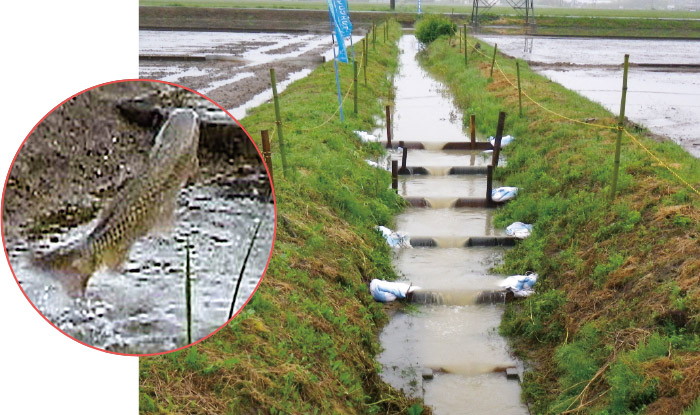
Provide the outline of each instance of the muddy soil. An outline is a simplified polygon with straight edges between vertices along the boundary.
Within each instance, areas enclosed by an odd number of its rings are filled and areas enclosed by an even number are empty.
[[[174,82],[203,93],[226,109],[231,110],[238,108],[258,95],[270,88],[269,65],[256,65],[248,68],[234,62],[218,61],[219,62],[206,61],[202,62],[182,62],[166,68],[158,64],[154,65],[150,62],[141,62],[141,76]],[[277,61],[274,66],[278,82],[282,82],[288,79],[290,74],[296,73],[308,67],[308,63],[297,60]],[[211,90],[211,84],[219,82],[224,84]],[[236,111],[234,115],[238,120],[245,113]],[[236,80],[235,74],[246,74]],[[182,75],[177,75],[178,71]]]
[[[304,34],[247,34],[237,33],[140,31],[140,54],[150,56],[207,56],[207,60],[189,61],[142,59],[140,63],[140,77],[156,79],[177,83],[205,94],[231,112],[238,120],[245,115],[246,104],[259,95],[270,91],[270,67],[275,69],[278,86],[288,80],[296,74],[313,69],[321,63],[324,56],[330,53],[330,37]]]
[[[123,82],[100,87],[75,96],[58,107],[43,120],[28,137],[17,156],[8,177],[3,204],[3,230],[5,239],[20,236],[31,239],[45,233],[79,225],[95,218],[101,207],[129,180],[143,170],[158,130],[157,126],[142,127],[124,118],[117,108],[117,102],[122,99],[151,94],[158,98],[163,106],[176,106],[185,100],[192,103],[212,105],[199,96],[169,85],[151,82]],[[225,173],[244,183],[251,195],[270,194],[269,183],[252,181],[247,176],[257,177],[266,172],[259,158],[245,161],[245,169],[240,166],[240,160],[224,159],[200,152],[200,171],[198,180],[205,181],[214,179]]]
[[[119,98],[151,92],[165,86],[153,83],[118,83],[84,93],[71,99],[50,114],[41,122],[27,139],[16,159],[8,178],[3,206],[3,221],[5,237],[15,235],[23,229],[31,233],[39,231],[43,224],[61,221],[65,225],[77,224],[94,215],[102,199],[107,198],[123,183],[142,170],[153,142],[154,132],[131,123],[118,116],[115,104]]]

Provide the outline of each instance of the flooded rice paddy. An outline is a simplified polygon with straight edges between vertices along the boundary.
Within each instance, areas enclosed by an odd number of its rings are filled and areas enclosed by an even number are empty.
[[[459,197],[485,198],[486,178],[485,174],[452,176],[445,175],[447,166],[486,165],[491,157],[475,151],[408,150],[408,166],[436,166],[428,176],[400,176],[399,193],[404,196],[426,197],[434,207],[429,209],[413,208],[407,209],[396,217],[396,229],[413,237],[434,238],[438,247],[405,249],[396,251],[393,264],[401,279],[440,295],[442,304],[419,305],[416,312],[396,312],[379,336],[383,351],[378,358],[383,368],[382,379],[412,396],[422,397],[436,414],[474,413],[513,414],[527,414],[527,409],[520,401],[520,387],[518,381],[506,379],[505,367],[517,367],[521,364],[512,356],[506,342],[497,332],[503,310],[501,304],[476,304],[476,297],[482,290],[495,290],[502,277],[491,273],[489,269],[501,262],[505,247],[463,247],[469,236],[503,236],[505,232],[492,226],[493,210],[482,208],[456,209],[448,206]],[[399,74],[395,79],[396,96],[393,128],[394,140],[419,141],[469,141],[463,130],[463,116],[451,101],[444,87],[422,70],[415,58],[418,51],[418,43],[414,36],[402,36],[399,46],[401,50]],[[401,152],[391,151],[391,158],[401,160]],[[432,379],[423,379],[423,372],[430,372]]]
[[[553,38],[507,36],[479,36],[482,40],[492,44],[497,43],[499,51],[514,57],[527,60],[537,72],[562,85],[602,104],[614,114],[619,113],[624,55],[629,53],[631,66],[628,77],[628,90],[626,106],[626,117],[647,127],[654,133],[669,137],[694,156],[700,158],[700,41],[632,39]]]
[[[278,93],[295,80],[305,77],[322,62],[333,59],[330,35],[287,33],[255,33],[139,30],[140,77],[177,83],[205,94],[228,110],[237,119],[243,118],[247,110],[272,99],[269,69],[274,68],[276,72]]]

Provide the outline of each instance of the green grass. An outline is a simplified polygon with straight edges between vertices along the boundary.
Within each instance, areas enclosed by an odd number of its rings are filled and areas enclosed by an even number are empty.
[[[281,94],[280,101],[289,170],[286,178],[283,174],[277,135],[271,135],[278,222],[274,252],[262,284],[241,314],[215,335],[188,350],[140,360],[140,400],[142,413],[280,413],[361,414],[417,412],[422,402],[408,399],[382,382],[378,374],[379,366],[372,357],[378,352],[377,331],[386,318],[382,306],[374,302],[369,294],[367,284],[372,278],[395,279],[390,262],[390,252],[381,236],[373,229],[376,224],[389,224],[402,204],[401,199],[389,188],[390,178],[388,173],[370,167],[363,161],[384,151],[378,146],[363,145],[352,131],[372,129],[390,95],[391,87],[389,75],[395,73],[398,50],[395,43],[401,31],[395,23],[390,30],[391,43],[383,44],[380,37],[375,51],[370,45],[368,84],[359,86],[359,114],[353,114],[352,95],[345,104],[345,123],[335,114],[323,128],[314,129],[330,117],[337,105],[333,62],[325,63],[307,77],[292,84]],[[266,104],[252,110],[241,122],[257,141],[262,129],[272,129],[275,120],[273,106]],[[343,92],[350,86],[351,65],[340,64]]]
[[[485,57],[471,53],[467,69],[457,41],[442,38],[430,44],[420,59],[427,70],[447,84],[465,117],[475,113],[477,129],[484,135],[493,135],[499,111],[507,111],[505,133],[515,135],[515,142],[504,149],[508,163],[496,171],[496,179],[521,189],[517,198],[498,210],[494,223],[502,228],[516,220],[534,224],[533,235],[508,252],[499,272],[510,274],[534,271],[540,275],[534,296],[507,306],[500,331],[512,337],[518,354],[533,360],[535,369],[524,376],[523,395],[534,413],[556,413],[577,407],[584,413],[678,413],[696,403],[700,392],[694,384],[700,377],[700,354],[697,349],[700,330],[700,243],[700,198],[629,139],[623,136],[618,194],[614,202],[609,199],[616,131],[569,121],[596,118],[599,125],[614,126],[617,118],[600,106],[532,72],[523,61],[520,66],[522,88],[539,103],[566,118],[542,110],[524,98],[523,118],[518,116],[518,93],[496,69],[493,79],[489,78],[491,47],[481,44]],[[700,189],[700,162],[671,142],[656,142],[641,129],[632,132],[642,143],[696,187]],[[515,61],[498,54],[497,60],[512,83],[516,80]]]

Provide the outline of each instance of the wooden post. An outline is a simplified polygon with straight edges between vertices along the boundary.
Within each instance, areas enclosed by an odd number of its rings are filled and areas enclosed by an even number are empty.
[[[470,133],[471,149],[474,150],[476,146],[476,142],[475,123],[475,114],[471,114],[470,117]]]
[[[189,235],[186,239],[186,267],[185,272],[186,276],[185,285],[186,310],[187,330],[187,344],[192,344],[191,326],[192,316],[191,311],[192,307],[191,300],[191,291],[190,258],[190,252]]]
[[[386,109],[386,116],[387,136],[387,148],[391,148],[392,146],[391,122],[391,120],[390,106],[388,106],[387,104]]]
[[[464,52],[465,66],[467,66],[468,62],[468,51],[467,32],[467,26],[465,22],[464,27],[464,40],[465,48]]]
[[[262,130],[261,132],[263,151],[263,156],[269,172],[270,177],[270,181],[274,184],[273,168],[271,160],[271,149],[269,137],[269,130]]]
[[[357,61],[353,59],[353,72],[354,94],[354,114],[358,114],[358,92],[357,71]]]
[[[518,85],[519,105],[519,116],[522,117],[522,100],[521,87],[520,72],[519,67],[519,63],[516,59],[516,65],[517,77]]]
[[[462,28],[460,28],[459,31],[459,45],[460,49],[459,49],[461,53],[462,47]]]
[[[376,49],[376,23],[373,22],[372,29],[373,45],[373,49],[377,50]]]
[[[276,124],[281,155],[283,171],[283,175],[286,179],[287,171],[286,154],[283,137],[282,124],[280,112],[279,98],[277,93],[276,80],[274,68],[270,68],[270,72],[271,82],[273,94],[274,104],[276,119]]]
[[[392,189],[396,190],[398,193],[398,161],[396,160],[392,160]]]
[[[491,68],[490,72],[490,76],[492,79],[493,75],[493,71],[495,63],[496,56],[497,50],[497,44],[494,45],[494,50],[493,55]]]
[[[364,47],[363,62],[364,81],[365,87],[367,84],[367,72],[368,52],[368,40],[366,36],[364,40],[363,38],[363,49]]]
[[[493,206],[492,193],[492,189],[493,171],[494,167],[492,165],[488,165],[487,168],[487,176],[486,199],[486,203],[487,207],[489,207]]]
[[[498,166],[498,161],[501,147],[501,143],[504,127],[506,113],[501,111],[499,115],[498,123],[494,146],[493,153],[492,165],[494,168]]]
[[[618,134],[616,144],[613,177],[612,187],[610,197],[611,202],[615,197],[620,163],[621,141],[622,134],[624,127],[625,107],[626,103],[627,81],[629,62],[629,54],[625,54],[624,61],[623,82],[618,128]]]
[[[407,153],[408,149],[403,145],[403,142],[401,142],[401,146],[403,151],[402,154],[402,163],[399,172],[403,174],[406,174],[408,169],[407,169],[406,165],[407,161]]]

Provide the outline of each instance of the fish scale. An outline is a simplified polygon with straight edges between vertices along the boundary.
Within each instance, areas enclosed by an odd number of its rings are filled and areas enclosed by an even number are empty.
[[[129,182],[114,198],[103,212],[97,225],[84,241],[79,242],[76,246],[61,248],[35,260],[37,264],[49,271],[53,272],[71,295],[79,295],[83,293],[91,275],[103,264],[114,269],[123,262],[130,247],[136,239],[147,234],[150,229],[160,221],[166,220],[171,216],[178,191],[195,172],[198,166],[197,151],[199,136],[199,118],[193,110],[185,109],[177,109],[172,112],[156,137],[155,144],[149,155],[149,165],[147,169]]]

